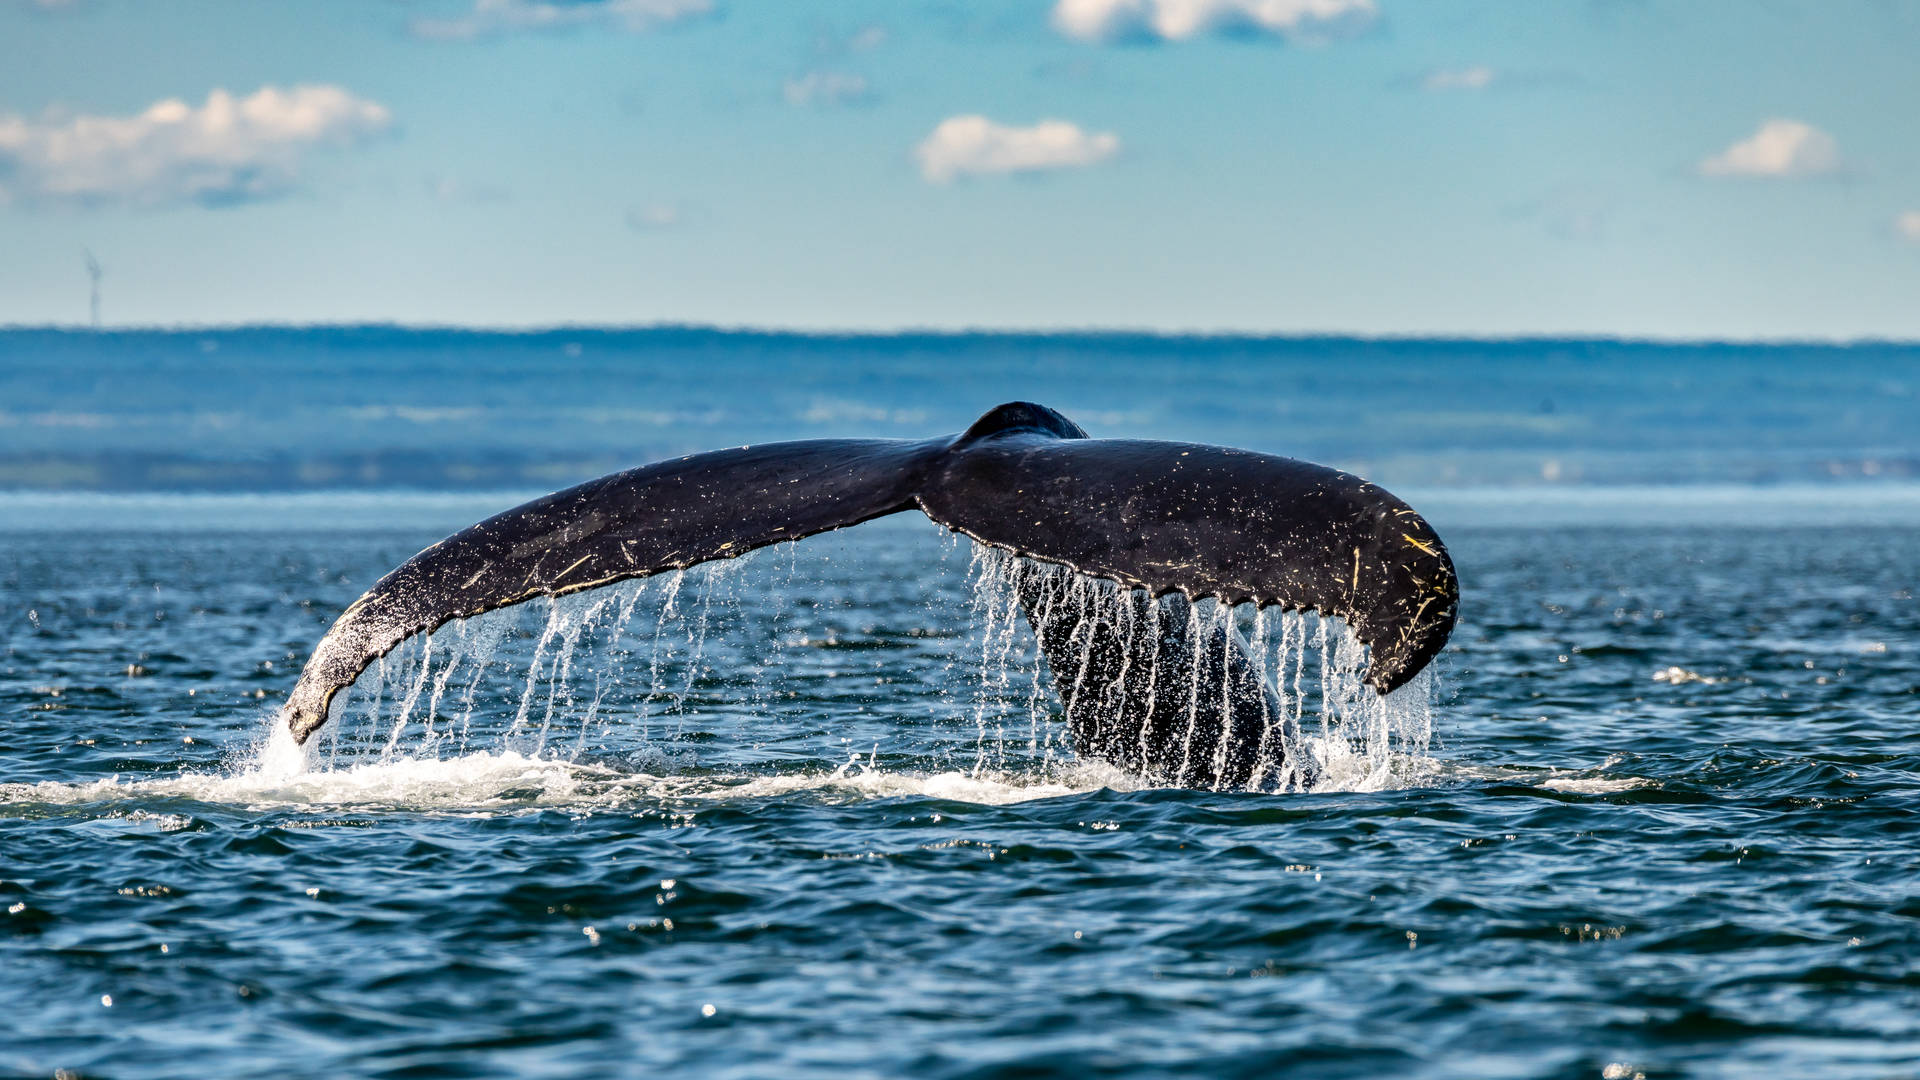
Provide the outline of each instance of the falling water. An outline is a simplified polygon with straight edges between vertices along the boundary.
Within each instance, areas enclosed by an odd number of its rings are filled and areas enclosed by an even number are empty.
[[[375,663],[335,704],[317,754],[328,767],[401,757],[430,757],[494,750],[577,760],[615,724],[637,726],[645,739],[653,720],[679,720],[702,703],[703,681],[713,674],[704,657],[709,635],[734,606],[731,580],[749,560],[743,557],[557,598],[545,598],[467,619],[454,620],[431,634],[412,637]]]
[[[978,544],[972,555],[972,611],[980,630],[973,714],[976,730],[976,770],[1048,769],[1067,740],[1058,694],[1040,694],[1046,668],[1021,608],[1019,582],[1037,582],[1034,620],[1044,624],[1059,616],[1077,620],[1068,637],[1081,651],[1077,669],[1050,673],[1062,689],[1077,695],[1084,678],[1096,620],[1104,620],[1130,631],[1137,612],[1149,619],[1145,640],[1158,640],[1174,620],[1186,620],[1187,657],[1168,657],[1148,649],[1123,661],[1165,665],[1187,672],[1186,679],[1168,680],[1149,672],[1147,714],[1171,704],[1188,718],[1175,759],[1155,763],[1169,775],[1187,775],[1197,753],[1210,754],[1213,774],[1225,771],[1228,741],[1222,738],[1203,748],[1194,737],[1207,693],[1227,694],[1228,679],[1203,680],[1202,644],[1220,634],[1238,635],[1275,707],[1258,739],[1252,787],[1264,790],[1372,790],[1419,781],[1428,772],[1432,728],[1431,677],[1426,671],[1392,694],[1382,697],[1365,684],[1366,650],[1339,618],[1249,604],[1231,605],[1210,597],[1189,603],[1176,594],[1153,598],[1110,581]],[[1025,738],[1009,737],[1009,721],[1024,729]],[[1140,756],[1152,760],[1143,726]],[[1231,715],[1231,702],[1221,700],[1219,710]]]
[[[688,764],[687,724],[734,714],[762,727],[807,680],[835,687],[829,699],[845,712],[885,711],[896,703],[844,696],[854,658],[832,630],[807,629],[822,614],[818,601],[794,592],[799,559],[787,550],[769,558],[774,597],[755,626],[740,602],[741,577],[751,557],[720,561],[575,595],[539,600],[453,623],[408,641],[375,663],[337,704],[316,753],[326,766],[504,751],[577,763],[616,745],[640,745],[648,766]],[[944,669],[965,688],[952,711],[969,737],[951,744],[952,764],[975,776],[1053,777],[1076,761],[1059,693],[1083,689],[1099,619],[1157,640],[1184,619],[1188,646],[1230,633],[1242,640],[1271,705],[1264,729],[1233,733],[1258,745],[1251,786],[1263,790],[1375,789],[1419,779],[1432,730],[1427,676],[1384,698],[1364,685],[1365,651],[1339,621],[1307,613],[1159,597],[981,544],[969,544],[965,598],[977,647],[955,653]],[[1125,658],[1156,705],[1188,717],[1175,754],[1157,765],[1176,777],[1211,757],[1212,773],[1224,771],[1228,741],[1194,739],[1204,693],[1226,693],[1227,679],[1204,679],[1199,656],[1169,658],[1148,650]],[[1050,671],[1031,626],[1066,619],[1079,660],[1070,670]],[[856,753],[871,767],[881,748],[841,737],[834,758]],[[796,657],[795,646],[828,645],[826,657]],[[709,640],[728,641],[724,660],[708,657]],[[928,621],[953,621],[958,613],[932,606]],[[1024,608],[1019,583],[1032,585],[1033,612]],[[756,730],[726,736],[756,739]]]

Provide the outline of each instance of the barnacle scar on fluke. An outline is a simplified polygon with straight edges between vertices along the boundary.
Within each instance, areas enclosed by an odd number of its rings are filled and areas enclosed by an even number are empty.
[[[449,622],[544,596],[558,596],[745,553],[757,548],[914,509],[976,541],[1026,557],[1011,562],[1019,597],[1054,679],[1077,750],[1185,786],[1232,786],[1249,781],[1282,714],[1233,625],[1174,617],[1150,598],[1176,593],[1175,608],[1206,597],[1339,617],[1369,652],[1366,682],[1383,695],[1415,676],[1443,648],[1455,621],[1458,593],[1454,568],[1433,529],[1401,500],[1362,479],[1320,465],[1230,448],[1145,440],[1095,439],[1052,408],[1016,401],[992,409],[960,435],[921,441],[862,439],[807,440],[721,450],[622,471],[524,504],[440,541],[393,570],[344,611],[315,649],[285,707],[288,727],[301,744],[325,723],[333,696],[401,641]],[[1057,604],[1057,577],[1044,563],[1121,585]]]

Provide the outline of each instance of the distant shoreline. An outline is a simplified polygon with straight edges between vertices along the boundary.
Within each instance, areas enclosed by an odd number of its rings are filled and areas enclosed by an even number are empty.
[[[1547,485],[1505,487],[1407,488],[1396,491],[1440,529],[1572,527],[1920,527],[1920,481],[1883,480],[1819,484]],[[243,531],[337,532],[412,531],[446,534],[545,493],[544,489],[473,491],[348,490],[292,492],[119,492],[0,490],[0,533]],[[906,512],[862,527],[936,528],[919,515]]]
[[[336,335],[361,339],[442,336],[495,337],[515,340],[657,336],[667,340],[703,337],[732,340],[902,343],[945,340],[1119,343],[1268,344],[1425,344],[1443,346],[1605,346],[1609,347],[1775,349],[1845,349],[1882,347],[1920,351],[1920,338],[1855,337],[1705,337],[1582,331],[1511,334],[1478,334],[1336,330],[1270,330],[1219,328],[1089,327],[993,327],[923,326],[819,328],[662,322],[629,324],[582,323],[482,324],[374,322],[285,322],[133,324],[92,327],[81,323],[0,324],[0,346],[11,336],[52,335],[86,337],[200,337],[230,335]]]

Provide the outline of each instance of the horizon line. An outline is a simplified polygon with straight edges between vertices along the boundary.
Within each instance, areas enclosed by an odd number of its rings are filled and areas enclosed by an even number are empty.
[[[1182,329],[1118,326],[990,326],[901,325],[888,327],[817,327],[705,322],[565,322],[510,324],[430,322],[327,320],[306,322],[265,320],[242,322],[127,323],[98,326],[82,322],[0,323],[0,334],[43,333],[85,335],[229,333],[251,331],[350,331],[383,330],[410,333],[452,333],[530,337],[561,334],[704,333],[718,336],[811,338],[815,339],[940,337],[947,338],[1106,338],[1224,341],[1342,341],[1392,343],[1569,343],[1672,346],[1805,347],[1844,348],[1867,346],[1920,347],[1920,337],[1858,336],[1695,336],[1582,331],[1506,333],[1327,330],[1267,330],[1240,328]]]

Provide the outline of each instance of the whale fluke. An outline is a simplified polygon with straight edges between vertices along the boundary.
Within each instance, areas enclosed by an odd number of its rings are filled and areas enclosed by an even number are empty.
[[[1416,675],[1444,646],[1454,623],[1458,594],[1451,560],[1430,526],[1406,504],[1368,481],[1323,466],[1241,450],[1195,444],[1090,438],[1073,422],[1045,406],[1016,402],[996,407],[960,435],[926,440],[808,440],[720,450],[626,470],[528,502],[439,541],[385,576],[340,616],[311,656],[285,708],[291,733],[302,743],[325,722],[332,698],[401,641],[452,621],[543,596],[557,596],[706,562],[911,509],[987,544],[1158,595],[1172,592],[1339,616],[1369,650],[1368,685],[1385,694]],[[1122,711],[1094,727],[1110,732],[1138,720]],[[1221,716],[1221,739],[1249,726]],[[1086,713],[1090,696],[1068,707]]]
[[[423,550],[384,577],[342,613],[314,651],[287,703],[290,729],[300,743],[325,722],[330,699],[375,661],[408,638],[446,623],[544,596],[559,596],[739,554],[909,509],[927,466],[944,449],[940,444],[881,440],[809,440],[715,451],[626,470],[548,495],[486,519]]]

